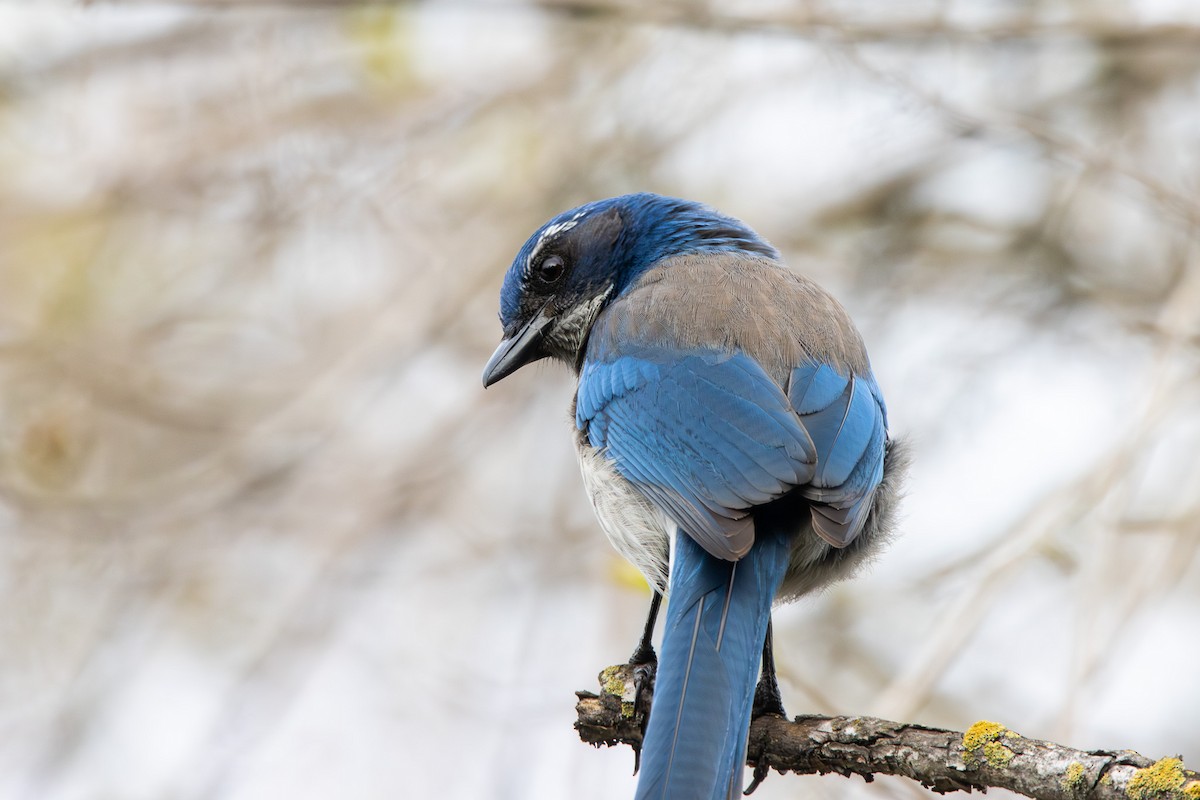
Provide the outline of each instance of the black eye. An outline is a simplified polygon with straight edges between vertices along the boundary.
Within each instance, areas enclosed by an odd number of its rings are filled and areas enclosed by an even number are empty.
[[[534,269],[534,274],[539,281],[544,284],[554,284],[561,278],[565,270],[565,261],[561,256],[555,255],[550,255],[539,262]]]

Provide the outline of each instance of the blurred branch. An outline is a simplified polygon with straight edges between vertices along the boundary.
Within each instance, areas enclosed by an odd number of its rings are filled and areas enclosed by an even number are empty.
[[[1053,156],[1076,163],[1099,174],[1123,178],[1137,186],[1164,211],[1170,213],[1192,230],[1200,228],[1200,209],[1190,194],[1173,189],[1156,178],[1119,161],[1107,152],[1071,137],[1029,114],[1015,114],[987,118],[964,109],[939,93],[928,89],[908,77],[878,67],[868,61],[855,48],[849,48],[848,55],[852,63],[868,75],[909,95],[928,108],[940,114],[960,137],[991,135],[1007,132],[1032,139]]]
[[[88,42],[76,49],[69,49],[63,52],[46,54],[43,61],[31,65],[18,62],[11,68],[0,71],[0,77],[9,81],[35,79],[42,81],[69,78],[73,76],[102,73],[107,70],[138,64],[148,59],[188,52],[202,52],[215,44],[227,41],[234,28],[244,26],[247,20],[222,19],[210,16],[202,19],[189,20],[167,30],[131,40]]]
[[[1200,42],[1200,27],[1175,24],[1136,26],[1119,19],[1075,18],[1060,23],[1048,24],[1033,20],[981,25],[959,25],[947,23],[940,14],[924,19],[873,21],[851,19],[812,8],[790,7],[776,14],[748,16],[724,12],[713,6],[680,3],[651,6],[637,6],[579,0],[544,0],[537,4],[543,10],[585,17],[633,18],[636,22],[677,27],[692,27],[722,31],[829,37],[848,42],[898,42],[920,44],[933,40],[974,41],[986,44],[1001,42],[1022,42],[1035,39],[1058,39],[1122,47],[1161,46],[1193,47]]]
[[[979,721],[963,732],[867,717],[801,716],[792,721],[766,714],[752,721],[747,750],[747,764],[754,768],[754,779],[747,792],[753,791],[772,769],[782,773],[859,775],[870,783],[876,774],[905,776],[938,793],[1002,788],[1040,800],[1194,800],[1200,793],[1200,773],[1185,769],[1178,757],[1155,761],[1133,751],[1079,750],[1051,742],[1024,737],[995,722]],[[601,675],[601,694],[578,692],[576,728],[584,742],[597,746],[623,744],[641,748],[641,718],[633,713],[633,667],[623,665],[605,669]]]
[[[986,25],[955,25],[938,18],[868,22],[808,9],[791,9],[774,14],[742,15],[686,3],[676,3],[644,7],[589,0],[541,0],[532,5],[546,13],[584,20],[609,20],[629,25],[646,25],[733,34],[767,34],[807,38],[850,46],[847,54],[853,64],[869,76],[908,95],[937,113],[962,137],[1013,134],[1033,140],[1051,155],[1104,175],[1121,177],[1141,190],[1160,207],[1192,229],[1200,228],[1200,211],[1190,193],[1175,188],[1029,114],[981,115],[963,108],[945,96],[893,71],[871,64],[852,45],[873,43],[924,44],[933,40],[987,44],[1049,41],[1085,44],[1099,48],[1148,47],[1160,54],[1164,48],[1180,47],[1185,53],[1200,52],[1200,26],[1173,24],[1137,26],[1116,18],[1080,17],[1049,25],[1032,20]],[[41,71],[51,73],[70,68],[87,73],[115,58],[138,60],[157,53],[174,52],[186,45],[202,46],[228,32],[227,27],[208,18],[138,42],[102,45],[85,54],[53,62]],[[257,141],[272,141],[285,131],[323,122],[345,128],[350,114],[373,115],[385,121],[390,118],[358,102],[318,97],[311,105],[279,116],[271,125],[251,124]],[[184,5],[217,9],[274,8],[276,4],[267,0],[184,0]],[[344,0],[306,0],[294,4],[293,11],[361,7],[361,3]],[[528,7],[521,3],[487,4],[470,1],[439,6],[501,13]],[[189,140],[207,142],[210,151],[225,152],[231,143],[210,133],[190,136]],[[247,131],[236,125],[229,135],[244,146]],[[424,4],[404,1],[381,4],[400,7]],[[269,14],[259,21],[269,23],[275,18]],[[139,0],[126,0],[125,5],[137,5]],[[289,20],[306,19],[293,13]]]
[[[1116,19],[1079,18],[1052,25],[1031,22],[977,27],[947,25],[944,20],[889,21],[877,24],[857,22],[804,9],[768,17],[749,17],[726,14],[712,9],[688,5],[636,7],[571,0],[546,0],[539,5],[545,10],[587,17],[614,17],[630,22],[721,31],[731,33],[768,33],[823,38],[847,45],[886,42],[919,44],[932,40],[991,43],[1045,39],[1059,39],[1108,48],[1149,46],[1156,50],[1176,46],[1191,50],[1200,45],[1200,27],[1181,25],[1134,26]],[[881,81],[899,89],[940,114],[965,137],[1008,130],[1032,138],[1051,153],[1104,174],[1123,177],[1143,189],[1156,203],[1193,229],[1200,227],[1200,212],[1191,194],[1174,190],[1157,179],[1120,162],[1107,153],[1083,143],[1029,115],[1014,115],[1006,119],[987,119],[971,113],[913,81],[870,64],[859,53],[851,51],[851,59],[860,69]]]
[[[874,21],[830,14],[815,8],[788,7],[778,13],[748,15],[728,12],[713,6],[681,2],[652,5],[639,5],[589,0],[542,0],[532,3],[505,3],[461,2],[444,4],[440,8],[493,11],[518,10],[534,7],[546,12],[583,19],[608,19],[661,26],[704,29],[730,33],[757,33],[829,38],[850,42],[889,42],[921,44],[936,40],[987,44],[1051,39],[1116,47],[1193,48],[1200,44],[1200,26],[1180,24],[1137,25],[1116,17],[1078,17],[1050,24],[1033,19],[971,25],[948,23],[940,13],[924,18]],[[181,0],[180,5],[233,10],[249,7],[277,8],[277,0]],[[304,9],[355,8],[364,5],[358,0],[293,0],[290,7]],[[426,4],[405,0],[372,4],[384,6],[420,6]],[[113,5],[139,5],[145,0],[124,0]]]

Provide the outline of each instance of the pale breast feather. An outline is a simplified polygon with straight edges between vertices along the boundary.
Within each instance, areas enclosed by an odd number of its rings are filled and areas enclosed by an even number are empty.
[[[576,441],[577,453],[585,488],[602,528],[613,547],[641,572],[651,586],[662,592],[666,591],[668,578],[669,541],[676,525],[665,513],[634,488],[630,482],[618,473],[614,464],[601,451],[591,446],[582,432],[577,432]]]

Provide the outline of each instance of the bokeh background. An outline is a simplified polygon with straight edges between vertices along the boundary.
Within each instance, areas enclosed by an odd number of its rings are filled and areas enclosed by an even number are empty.
[[[478,376],[499,335],[495,300],[503,271],[526,236],[556,211],[603,196],[644,189],[701,199],[748,221],[848,305],[868,341],[896,431],[914,444],[915,460],[900,538],[867,575],[777,613],[780,667],[789,711],[869,714],[959,728],[988,717],[1033,737],[1200,761],[1200,456],[1200,11],[1192,0],[817,0],[642,4],[608,0],[391,4],[206,2],[0,4],[0,797],[49,800],[219,798],[602,798],[632,796],[631,752],[584,747],[572,732],[574,690],[594,688],[598,669],[625,660],[639,633],[647,590],[609,548],[588,509],[569,442],[570,375],[553,365],[527,369],[484,393]],[[772,776],[758,797],[919,797],[907,781]]]

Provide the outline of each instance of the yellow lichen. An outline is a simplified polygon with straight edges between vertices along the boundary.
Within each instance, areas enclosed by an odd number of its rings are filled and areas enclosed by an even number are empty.
[[[623,675],[624,666],[609,666],[600,672],[599,679],[604,693],[622,697],[625,692],[625,681]]]
[[[1183,788],[1183,795],[1190,800],[1200,800],[1200,780],[1193,780]]]
[[[982,720],[972,725],[963,735],[962,746],[969,753],[974,753],[987,744],[996,740],[1006,733],[1007,729],[1003,724]]]
[[[625,678],[627,665],[617,665],[608,667],[601,671],[599,678],[603,693],[621,698],[621,716],[631,720],[634,716],[634,703],[631,697],[627,698],[627,693],[631,694],[630,687]]]
[[[989,765],[996,768],[1004,768],[1011,762],[1015,755],[1013,751],[999,742],[989,742],[983,746],[983,754]]]
[[[1152,800],[1156,798],[1179,797],[1183,795],[1182,789],[1185,779],[1182,761],[1178,758],[1165,758],[1148,767],[1137,770],[1131,778],[1126,789],[1127,796],[1132,800]]]
[[[1006,768],[1015,756],[1014,752],[999,740],[1003,738],[1020,738],[1017,734],[1008,730],[1004,725],[992,721],[980,720],[973,725],[963,734],[962,743],[969,763],[981,757],[993,768]]]
[[[1084,765],[1080,762],[1076,761],[1071,763],[1067,768],[1061,780],[1061,784],[1065,790],[1072,792],[1081,791],[1084,787],[1086,774]]]

